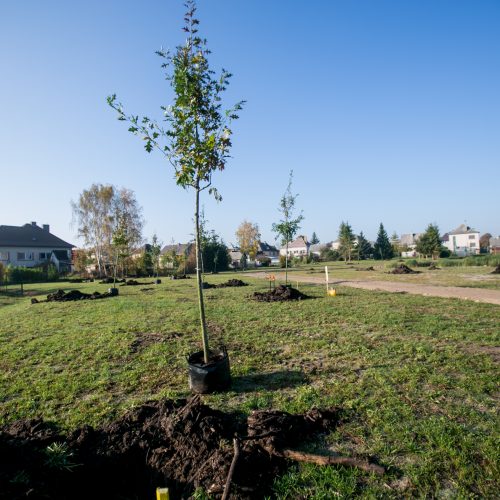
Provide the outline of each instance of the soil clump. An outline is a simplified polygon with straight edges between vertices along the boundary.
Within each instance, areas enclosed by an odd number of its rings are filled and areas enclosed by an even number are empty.
[[[500,264],[498,265],[497,265],[495,269],[490,273],[492,274],[500,274]]]
[[[412,269],[404,264],[400,264],[389,273],[392,274],[419,274],[420,272],[421,271],[416,271]]]
[[[130,279],[128,280],[124,281],[121,286],[132,286],[145,285],[156,284],[153,282],[139,282],[136,280]]]
[[[51,294],[48,294],[46,300],[39,300],[35,298],[30,299],[32,304],[47,302],[63,302],[68,301],[91,300],[102,299],[115,296],[109,292],[103,293],[96,291],[91,294],[84,293],[78,290],[73,290],[66,292],[60,288],[58,291]]]
[[[188,400],[151,402],[131,410],[114,422],[96,429],[86,425],[66,435],[41,420],[19,421],[0,429],[0,497],[15,500],[27,498],[76,499],[122,499],[154,498],[156,487],[169,487],[171,499],[188,498],[200,487],[213,498],[221,498],[234,454],[232,441],[237,434],[240,447],[231,482],[229,499],[262,498],[270,494],[274,478],[287,469],[286,448],[297,445],[317,433],[327,432],[335,428],[339,420],[339,410],[312,410],[302,415],[295,415],[274,411],[254,411],[246,421],[237,415],[216,410],[202,404],[198,395]]]
[[[375,271],[374,267],[372,266],[370,266],[366,268],[358,268],[355,270],[360,271]]]
[[[107,277],[100,281],[100,284],[112,284],[115,282],[113,277]],[[117,283],[124,283],[125,281],[125,279],[118,279],[117,277],[116,282]]]
[[[298,290],[290,286],[280,285],[275,288],[271,290],[264,292],[254,292],[253,298],[258,301],[270,302],[277,301],[289,301],[300,300],[309,298],[310,297],[302,293]]]
[[[227,281],[228,282],[217,284],[213,284],[205,282],[204,281],[202,285],[203,289],[223,288],[230,287],[241,287],[248,286],[248,284],[238,279],[231,279]]]

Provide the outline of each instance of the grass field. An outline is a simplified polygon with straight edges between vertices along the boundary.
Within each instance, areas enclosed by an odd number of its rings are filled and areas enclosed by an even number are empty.
[[[330,498],[355,496],[387,496],[495,497],[500,489],[499,478],[498,390],[500,350],[499,306],[471,302],[340,288],[337,298],[325,298],[323,286],[299,286],[314,299],[293,303],[256,303],[248,298],[253,291],[267,288],[263,281],[242,276],[251,286],[238,289],[217,289],[205,291],[212,344],[226,343],[230,354],[234,381],[231,392],[204,397],[207,403],[220,408],[248,412],[255,408],[276,408],[298,413],[314,406],[340,406],[343,410],[343,424],[321,443],[311,443],[311,447],[369,457],[387,467],[387,475],[380,477],[341,467],[297,466],[275,482],[275,495],[279,498]],[[149,399],[187,395],[185,354],[199,348],[195,280],[165,281],[160,286],[121,287],[119,298],[71,303],[46,303],[31,305],[29,298],[0,297],[0,423],[39,415],[68,429],[86,423],[96,426]],[[106,291],[107,285],[62,283],[27,286],[29,294],[45,294],[57,288]],[[227,280],[226,274],[206,279],[213,283]]]

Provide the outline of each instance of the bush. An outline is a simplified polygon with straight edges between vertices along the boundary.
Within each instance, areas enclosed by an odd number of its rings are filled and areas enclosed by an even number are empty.
[[[285,268],[286,266],[286,259],[284,255],[280,255],[279,259],[280,261],[280,267]],[[292,260],[293,259],[289,258],[288,263],[288,267],[292,267]]]
[[[262,257],[258,257],[257,260],[263,268],[264,267],[269,267],[271,263],[271,259],[270,258],[265,256],[260,256]]]
[[[51,264],[48,266],[47,273],[47,280],[50,281],[57,281],[59,278],[59,274],[57,269],[55,265]]]
[[[6,280],[12,283],[42,282],[47,280],[47,274],[43,268],[37,267],[28,268],[24,267],[17,267],[9,266],[7,269]]]
[[[409,259],[405,261],[405,264],[410,267],[413,266],[417,266],[419,265],[416,259]],[[430,263],[429,264],[430,266]]]
[[[5,268],[3,264],[1,262],[0,264],[0,282],[2,282],[4,278],[5,272]]]

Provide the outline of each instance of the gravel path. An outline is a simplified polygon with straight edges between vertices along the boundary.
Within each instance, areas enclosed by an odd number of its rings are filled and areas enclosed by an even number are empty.
[[[330,285],[336,285],[334,284],[369,290],[376,290],[399,293],[403,292],[427,296],[450,298],[456,298],[500,305],[500,290],[496,290],[477,288],[429,285],[386,281],[341,280],[333,280],[330,277]],[[290,280],[291,283],[298,281],[305,283],[325,284],[324,276],[309,276],[297,275],[293,273]],[[253,277],[264,278],[264,273],[259,272],[247,274]],[[284,280],[284,273],[274,273],[277,279]]]

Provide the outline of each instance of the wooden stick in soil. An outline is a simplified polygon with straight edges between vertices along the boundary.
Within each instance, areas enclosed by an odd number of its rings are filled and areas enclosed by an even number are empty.
[[[336,464],[358,468],[367,472],[375,473],[381,475],[385,473],[385,469],[381,466],[353,458],[342,456],[336,456],[330,455],[328,456],[312,454],[301,452],[289,449],[284,449],[280,454],[285,457],[300,462],[314,463],[318,465],[331,465]]]
[[[234,451],[234,455],[230,467],[225,485],[222,500],[228,500],[229,496],[232,480],[235,468],[239,455],[239,442],[237,437],[233,438]]]

